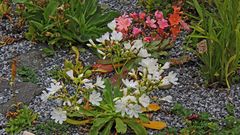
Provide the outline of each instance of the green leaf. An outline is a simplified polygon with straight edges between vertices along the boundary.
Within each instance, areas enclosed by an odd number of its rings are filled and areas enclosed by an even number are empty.
[[[99,133],[99,129],[100,131],[102,127],[108,122],[112,119],[112,116],[108,116],[110,117],[98,118],[96,118],[93,122],[93,124],[90,130],[89,135],[98,135]]]
[[[91,120],[82,120],[78,121],[80,120],[76,120],[68,118],[67,119],[65,122],[66,122],[73,125],[85,125],[91,122]]]
[[[111,84],[108,78],[107,80],[106,78],[105,83],[105,87],[103,91],[104,101],[107,103],[105,104],[109,104],[113,109],[113,101],[112,88]]]
[[[111,133],[111,129],[113,125],[113,122],[115,121],[112,120],[108,122],[107,126],[106,126],[101,134],[104,135],[110,135]]]
[[[144,114],[140,114],[139,117],[142,122],[147,123],[150,121],[148,117]]]
[[[198,2],[198,0],[193,0],[194,5],[197,11],[197,12],[202,20],[203,18],[204,20],[203,16],[203,12],[201,7]]]
[[[68,116],[71,117],[79,117],[86,116],[91,117],[96,116],[96,112],[83,109],[82,107],[81,109],[78,109],[80,110],[75,112],[69,113],[68,112]]]
[[[133,129],[136,134],[137,135],[147,135],[147,132],[145,128],[134,120],[128,119],[129,120],[124,120],[125,123],[132,129]]]
[[[50,16],[54,15],[56,11],[58,6],[58,2],[54,0],[50,0],[46,8],[44,9],[44,13],[43,13],[45,21],[49,21],[48,22],[50,21],[49,16]]]
[[[116,118],[115,120],[116,124],[115,129],[116,127],[117,133],[120,133],[125,134],[127,130],[127,125],[125,124],[124,123],[120,118]]]
[[[95,13],[96,13],[97,9],[97,4],[98,6],[97,1],[98,0],[84,0],[84,2],[82,6],[83,6],[83,12],[85,17],[87,18]]]

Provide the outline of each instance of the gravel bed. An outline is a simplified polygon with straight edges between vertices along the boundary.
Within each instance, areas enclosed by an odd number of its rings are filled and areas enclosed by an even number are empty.
[[[105,4],[107,8],[109,8],[113,10],[117,10],[121,12],[123,15],[123,13],[136,12],[141,11],[141,8],[136,4],[138,4],[138,0],[99,0],[100,1],[98,2],[104,6]]]

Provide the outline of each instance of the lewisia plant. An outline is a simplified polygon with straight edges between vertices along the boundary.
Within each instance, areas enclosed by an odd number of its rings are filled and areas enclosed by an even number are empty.
[[[117,86],[112,85],[110,81],[99,76],[93,79],[92,71],[82,66],[82,64],[76,59],[75,65],[69,61],[65,62],[65,67],[61,72],[63,76],[59,81],[53,80],[49,88],[46,89],[41,96],[41,99],[45,102],[49,100],[53,100],[57,103],[56,107],[52,109],[51,118],[56,122],[62,124],[65,122],[76,125],[92,124],[89,134],[93,135],[102,133],[103,134],[110,134],[112,127],[115,127],[115,132],[125,134],[128,126],[129,127],[134,130],[136,134],[141,135],[147,134],[145,127],[156,129],[161,129],[167,126],[164,122],[156,121],[150,121],[145,112],[157,111],[160,107],[156,104],[151,104],[151,98],[147,95],[151,91],[156,90],[169,85],[176,85],[178,80],[175,73],[171,72],[166,76],[163,75],[164,70],[169,68],[170,64],[168,62],[161,66],[157,61],[159,60],[152,58],[144,58],[138,63],[139,67],[131,70],[128,74],[126,78],[122,79],[121,85]],[[160,99],[166,101],[171,102],[171,95]],[[78,58],[78,53],[75,54]]]
[[[157,10],[154,14],[142,12],[138,13],[135,13],[125,14],[117,18],[112,22],[111,26],[116,26],[114,30],[118,31],[123,33],[123,39],[125,40],[132,39],[136,39],[140,38],[144,39],[145,42],[160,41],[171,38],[170,39],[174,42],[181,30],[189,30],[189,28],[187,24],[182,20],[182,15],[181,8],[176,6],[173,6],[173,13],[169,14],[166,18],[161,11]]]

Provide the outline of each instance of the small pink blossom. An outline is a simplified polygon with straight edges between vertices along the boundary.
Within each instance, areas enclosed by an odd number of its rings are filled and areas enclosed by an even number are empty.
[[[150,41],[151,43],[152,38],[150,37],[144,37],[144,41],[149,43]]]
[[[128,31],[128,27],[130,26],[132,22],[130,18],[126,15],[123,15],[117,18],[116,19],[117,25],[117,29],[120,31],[126,31],[124,32]]]
[[[155,24],[156,20],[152,19],[151,20],[149,16],[148,15],[146,22],[147,26],[151,27],[152,28],[157,28],[157,25]]]
[[[141,20],[145,20],[146,13],[145,12],[141,12],[140,14],[139,12],[139,17]]]
[[[163,19],[162,20],[158,20],[158,22],[157,22],[160,28],[163,29],[167,28],[169,25],[167,20]]]
[[[134,27],[132,32],[135,38],[137,36],[142,32],[141,29]]]
[[[184,30],[190,31],[190,28],[187,23],[186,24],[183,20],[181,21],[180,22],[180,23]]]
[[[135,12],[131,13],[130,12],[130,17],[134,19],[135,20],[139,19],[138,18],[138,14]]]
[[[163,19],[163,13],[158,10],[155,12],[155,15],[156,19],[161,19],[159,20]]]

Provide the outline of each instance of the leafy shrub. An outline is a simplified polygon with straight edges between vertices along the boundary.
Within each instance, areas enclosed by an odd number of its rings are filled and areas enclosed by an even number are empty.
[[[36,71],[35,73],[34,69],[27,67],[21,67],[17,70],[17,74],[22,78],[24,82],[28,82],[37,83],[38,81]]]
[[[233,78],[236,74],[238,66],[238,62],[240,58],[240,20],[240,0],[213,0],[212,3],[215,8],[211,11],[208,11],[204,6],[199,4],[197,0],[193,0],[193,4],[196,8],[199,15],[198,22],[192,26],[194,31],[191,35],[192,38],[197,38],[203,40],[197,46],[198,50],[198,54],[203,63],[202,68],[202,72],[205,77],[209,83],[219,82],[220,84],[227,85],[229,88]]]
[[[12,119],[12,117],[7,124],[7,126],[6,131],[10,134],[14,135],[29,127],[31,127],[34,120],[35,121],[37,118],[37,114],[36,114],[31,110],[25,106],[24,107],[24,108],[17,111],[18,114],[16,118]]]
[[[67,129],[68,131],[69,125],[63,125],[53,122],[55,121],[49,120],[43,123],[39,124],[37,124],[34,128],[34,129],[36,132],[38,134],[43,133],[41,134],[52,135],[67,135],[67,131],[66,133]]]
[[[26,34],[26,38],[28,39],[46,42],[51,45],[56,45],[62,43],[66,43],[70,44],[75,43],[75,44],[85,42],[90,39],[94,39],[101,35],[109,30],[106,26],[112,19],[119,14],[115,12],[103,12],[98,5],[97,0],[85,0],[81,1],[77,0],[60,0],[62,1],[54,0],[35,1],[33,0],[14,0],[18,3],[23,3],[26,7],[23,12],[23,16],[26,18],[29,23],[29,29]]]

